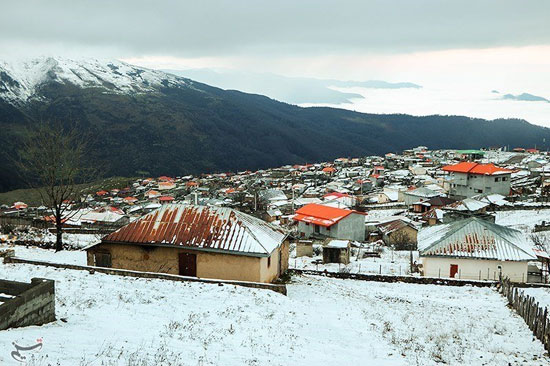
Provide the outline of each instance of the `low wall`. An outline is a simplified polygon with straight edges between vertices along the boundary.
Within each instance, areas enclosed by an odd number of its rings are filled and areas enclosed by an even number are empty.
[[[14,257],[8,257],[4,259],[4,263],[17,263],[39,265],[48,266],[58,268],[77,270],[85,270],[91,273],[97,272],[106,274],[124,276],[144,278],[150,278],[186,282],[197,282],[221,285],[225,284],[246,287],[271,290],[281,294],[286,295],[287,293],[286,285],[254,282],[205,279],[167,274],[116,269],[111,268],[54,263],[50,262],[30,260]]]
[[[30,284],[20,282],[0,280],[0,293],[15,296],[11,298],[2,298],[3,303],[0,306],[0,330],[16,327],[21,327],[33,325],[42,325],[50,322],[55,321],[55,286],[54,281],[40,278],[33,278]]]
[[[488,287],[495,286],[499,281],[483,281],[467,280],[447,279],[428,277],[402,276],[392,275],[363,274],[339,272],[329,272],[309,270],[289,269],[290,274],[300,274],[313,275],[345,279],[384,282],[399,282],[421,284],[430,284],[452,286],[463,286],[467,285],[479,287]]]

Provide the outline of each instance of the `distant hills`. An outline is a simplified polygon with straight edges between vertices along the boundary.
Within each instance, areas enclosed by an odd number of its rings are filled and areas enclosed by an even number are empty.
[[[178,175],[265,168],[291,164],[331,160],[338,157],[382,154],[422,145],[432,148],[474,148],[506,145],[544,148],[543,138],[550,142],[550,130],[515,119],[490,121],[458,116],[437,116],[415,117],[407,115],[377,115],[330,108],[303,108],[258,95],[217,88],[182,77],[130,65],[117,61],[82,60],[78,61],[56,58],[43,58],[17,63],[0,62],[0,145],[0,191],[22,187],[12,162],[25,130],[44,120],[54,120],[72,124],[90,138],[88,157],[90,163],[100,165],[106,176]]]
[[[413,83],[405,82],[394,83],[376,80],[362,81],[346,81],[331,79],[320,79],[297,77],[289,77],[268,73],[241,72],[232,70],[191,69],[187,70],[163,70],[172,74],[185,77],[224,89],[237,90],[250,93],[265,95],[280,101],[294,104],[317,103],[334,104],[347,103],[354,99],[363,99],[361,94],[338,91],[332,88],[346,88],[357,87],[375,89],[382,89],[421,88],[421,86]]]
[[[546,99],[546,98],[534,95],[527,93],[523,93],[518,95],[508,94],[503,95],[502,99],[511,100],[521,101],[546,102],[550,103],[550,100]]]

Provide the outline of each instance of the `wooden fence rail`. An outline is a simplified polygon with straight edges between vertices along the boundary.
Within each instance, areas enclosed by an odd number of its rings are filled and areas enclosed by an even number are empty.
[[[535,337],[536,337],[543,343],[545,350],[550,352],[550,320],[548,317],[548,309],[545,307],[541,307],[534,297],[525,294],[511,283],[507,277],[500,282],[500,290],[502,295],[506,297],[509,305],[511,307],[522,317]]]

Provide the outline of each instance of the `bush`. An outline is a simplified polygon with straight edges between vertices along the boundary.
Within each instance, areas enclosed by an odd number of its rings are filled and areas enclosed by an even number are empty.
[[[2,224],[4,225],[0,226],[0,232],[3,234],[13,234],[15,228],[13,225],[9,224]]]

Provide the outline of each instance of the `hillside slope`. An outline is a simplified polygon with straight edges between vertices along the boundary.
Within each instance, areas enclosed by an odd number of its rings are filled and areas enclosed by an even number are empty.
[[[342,156],[357,156],[398,151],[419,145],[426,145],[432,148],[478,148],[484,146],[543,146],[543,139],[550,141],[550,130],[519,120],[499,120],[491,121],[454,116],[438,116],[416,117],[405,115],[375,115],[330,108],[303,108],[279,102],[263,96],[224,90],[158,71],[146,70],[122,63],[116,68],[95,63],[93,69],[85,64],[79,69],[70,62],[50,61],[52,68],[38,68],[45,74],[34,78],[34,83],[0,64],[1,79],[0,88],[0,121],[2,150],[0,158],[0,191],[20,187],[12,162],[25,129],[45,120],[53,120],[74,125],[90,138],[89,159],[101,166],[106,175],[133,176],[145,171],[147,175],[180,174],[265,168],[289,164],[327,160]]]

